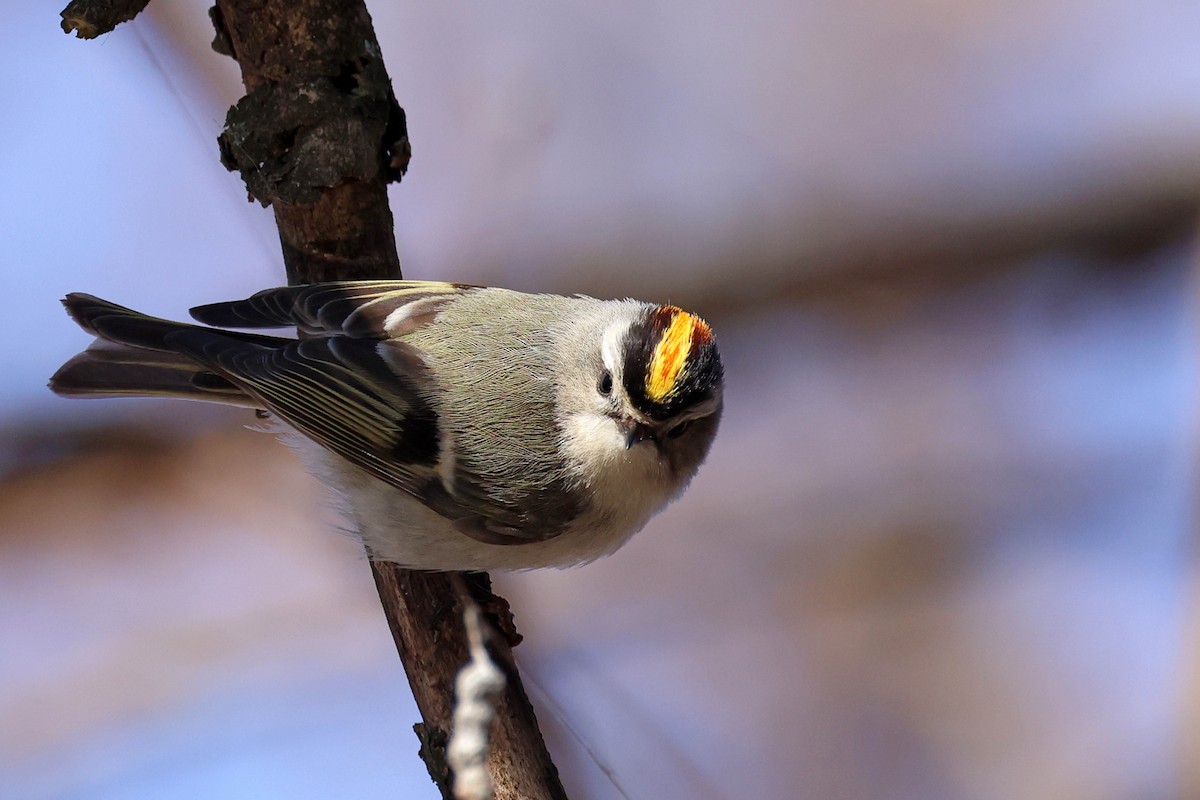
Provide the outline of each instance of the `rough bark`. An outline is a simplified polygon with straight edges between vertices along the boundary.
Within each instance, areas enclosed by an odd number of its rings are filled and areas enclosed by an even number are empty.
[[[75,32],[80,39],[91,39],[111,31],[119,24],[133,18],[148,5],[149,0],[73,0],[61,13],[62,20],[61,27],[67,33]]]
[[[251,199],[272,207],[276,217],[289,284],[333,280],[399,278],[401,274],[385,186],[403,176],[410,155],[404,113],[395,100],[369,16],[361,0],[219,0],[210,13],[216,32],[213,48],[238,60],[247,94],[229,113],[219,142],[222,163],[241,174]],[[468,657],[461,602],[450,574],[417,572],[383,562],[371,562],[376,586],[423,721],[416,725],[421,757],[445,798],[451,798],[451,774],[444,755],[454,704],[454,678]],[[508,685],[497,703],[497,717],[492,729],[489,766],[498,800],[557,800],[566,797],[515,668],[511,648],[518,640],[505,601],[492,595],[487,575],[466,576],[477,600],[500,635],[490,637],[491,656],[507,673]],[[143,0],[122,4],[113,0],[77,0],[63,13],[65,30],[89,39],[132,17],[146,4]]]
[[[221,1],[211,14],[217,33],[213,48],[231,54],[239,63],[247,93],[229,112],[219,140],[222,164],[240,173],[250,197],[275,210],[289,283],[401,276],[393,234],[393,222],[386,195],[386,183],[400,179],[407,167],[410,153],[404,112],[396,102],[368,14],[361,2],[313,0],[291,3],[256,0]]]

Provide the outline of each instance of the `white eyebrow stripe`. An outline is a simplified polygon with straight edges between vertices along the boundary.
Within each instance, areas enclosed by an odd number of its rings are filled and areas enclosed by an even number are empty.
[[[619,351],[619,339],[628,326],[613,323],[606,330],[602,339],[601,352],[605,367],[611,372],[615,372]]]

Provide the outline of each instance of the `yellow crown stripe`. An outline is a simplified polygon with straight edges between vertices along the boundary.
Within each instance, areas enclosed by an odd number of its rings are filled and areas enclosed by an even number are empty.
[[[709,330],[703,321],[688,313],[672,307],[662,309],[676,312],[660,337],[653,351],[646,379],[646,395],[652,402],[660,402],[666,399],[675,391],[680,376],[683,371],[690,353],[694,335],[699,333],[702,339]]]

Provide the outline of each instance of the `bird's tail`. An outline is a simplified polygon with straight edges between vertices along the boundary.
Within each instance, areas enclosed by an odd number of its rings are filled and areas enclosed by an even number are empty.
[[[73,397],[103,397],[120,396],[171,397],[224,403],[259,408],[260,404],[227,379],[204,368],[172,347],[169,340],[170,334],[196,326],[151,317],[87,294],[72,293],[62,301],[69,315],[85,330],[99,337],[90,347],[67,361],[50,379],[49,386],[56,394]],[[228,333],[236,338],[251,338],[251,334]]]

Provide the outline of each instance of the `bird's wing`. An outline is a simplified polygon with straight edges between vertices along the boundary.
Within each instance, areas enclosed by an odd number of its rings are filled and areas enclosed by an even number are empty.
[[[231,381],[306,435],[382,480],[406,492],[451,521],[467,536],[491,543],[514,544],[547,538],[561,532],[560,526],[546,526],[532,530],[521,509],[493,500],[483,488],[468,484],[469,476],[457,476],[453,495],[446,489],[440,469],[442,438],[437,411],[427,399],[437,393],[433,377],[416,349],[406,343],[336,335],[289,341],[273,347],[227,337],[225,332],[191,326],[168,334],[169,342],[175,349]]]
[[[295,327],[308,334],[324,335],[339,334],[355,338],[396,338],[422,325],[434,316],[444,304],[479,287],[439,282],[393,281],[360,281],[324,283],[264,290],[244,300],[198,306],[189,312],[197,321],[219,327],[248,328]]]

